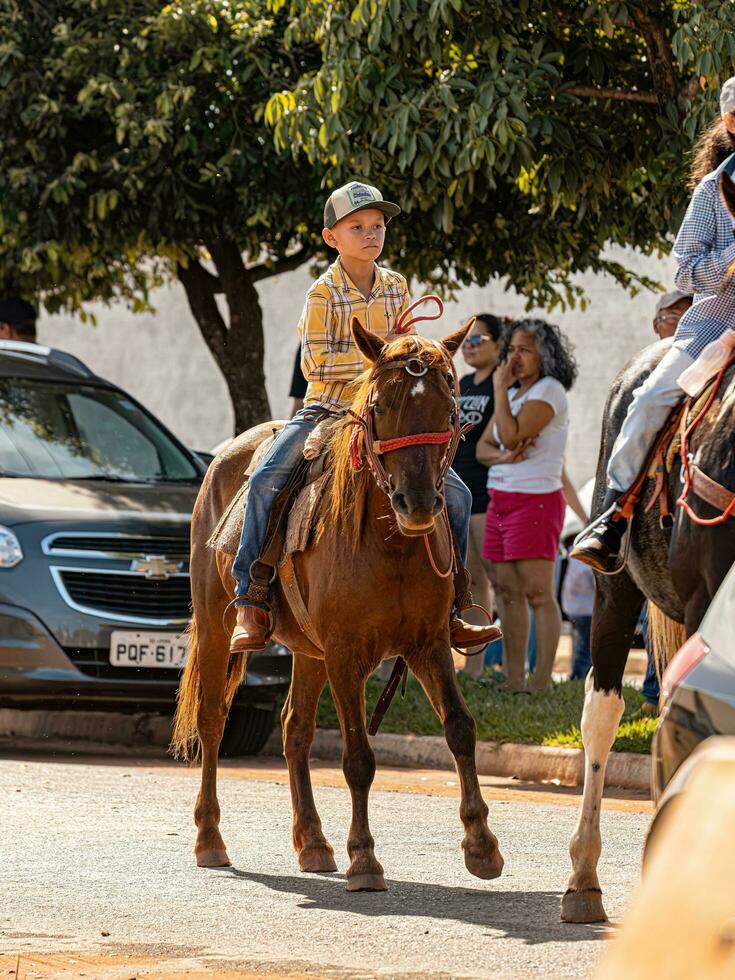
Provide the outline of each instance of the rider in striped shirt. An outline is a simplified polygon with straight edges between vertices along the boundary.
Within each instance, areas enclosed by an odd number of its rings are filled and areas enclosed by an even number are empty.
[[[635,391],[625,419],[612,451],[607,470],[608,490],[603,506],[603,517],[592,523],[576,543],[572,556],[604,571],[619,553],[627,521],[620,515],[618,503],[623,493],[632,486],[661,427],[682,396],[677,380],[709,344],[735,324],[735,243],[733,220],[720,195],[718,183],[723,172],[733,180],[735,168],[735,76],[723,85],[720,96],[721,120],[705,134],[702,145],[728,154],[722,162],[703,177],[696,187],[674,246],[674,253],[678,261],[676,285],[679,290],[694,294],[693,304],[680,320],[671,347],[648,377]]]

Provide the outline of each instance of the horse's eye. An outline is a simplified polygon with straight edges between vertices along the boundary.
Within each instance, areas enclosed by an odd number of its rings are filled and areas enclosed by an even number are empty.
[[[373,407],[376,415],[381,416],[385,414],[385,410],[378,404],[375,404]]]

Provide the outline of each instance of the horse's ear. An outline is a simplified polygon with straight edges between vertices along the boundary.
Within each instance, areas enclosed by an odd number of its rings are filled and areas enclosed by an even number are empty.
[[[371,362],[376,362],[385,346],[385,342],[378,336],[365,328],[362,327],[357,317],[353,317],[351,327],[353,337],[358,348],[365,357]]]
[[[441,343],[450,354],[454,355],[459,348],[476,321],[476,317],[472,315],[463,326],[456,331],[442,339]]]
[[[735,218],[735,185],[730,177],[724,171],[719,178],[719,191],[726,208],[732,217]]]

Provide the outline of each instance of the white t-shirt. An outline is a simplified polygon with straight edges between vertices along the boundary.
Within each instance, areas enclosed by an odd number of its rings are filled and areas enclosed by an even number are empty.
[[[562,488],[561,476],[568,433],[568,404],[565,389],[559,381],[550,377],[542,377],[522,395],[517,395],[517,389],[509,392],[510,413],[515,417],[527,401],[544,401],[554,409],[554,416],[536,437],[535,444],[526,450],[526,459],[516,463],[492,465],[488,470],[487,489],[537,494],[550,493]],[[498,434],[497,427],[493,426],[493,438],[504,448]]]

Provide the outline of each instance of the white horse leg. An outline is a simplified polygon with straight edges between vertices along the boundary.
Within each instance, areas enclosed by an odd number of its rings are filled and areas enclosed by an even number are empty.
[[[569,844],[573,870],[561,906],[561,919],[568,922],[583,923],[606,921],[607,917],[602,904],[602,895],[597,875],[597,865],[601,851],[600,812],[607,761],[624,708],[624,699],[614,691],[594,690],[591,670],[586,682],[586,692],[581,727],[585,756],[585,771],[583,799],[577,826]]]

